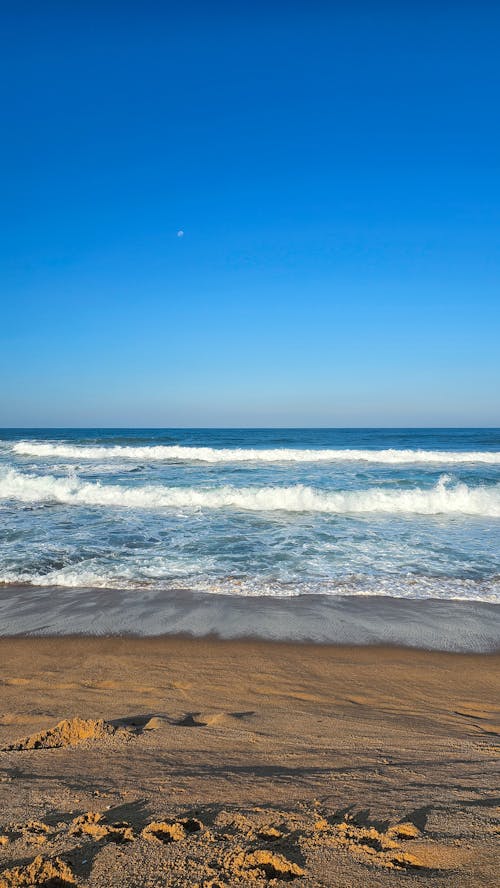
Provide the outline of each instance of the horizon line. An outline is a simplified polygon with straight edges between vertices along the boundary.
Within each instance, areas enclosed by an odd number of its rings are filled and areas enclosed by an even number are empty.
[[[358,430],[363,431],[395,431],[440,430],[444,431],[477,430],[500,431],[500,426],[481,425],[437,426],[428,425],[404,426],[393,425],[371,426],[358,425],[352,426],[233,426],[218,425],[210,426],[147,426],[133,425],[115,426],[93,425],[80,426],[76,425],[55,425],[53,426],[0,426],[0,431],[63,431],[67,430],[80,431],[94,430],[107,431],[207,431],[342,431]]]

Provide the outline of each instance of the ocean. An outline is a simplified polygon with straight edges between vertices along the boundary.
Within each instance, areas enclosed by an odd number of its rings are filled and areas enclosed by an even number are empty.
[[[98,631],[114,631],[112,613],[99,624],[99,614],[114,601],[116,618],[128,608],[135,612],[125,621],[128,632],[138,628],[147,605],[150,620],[164,627],[166,601],[202,601],[205,613],[223,597],[240,602],[234,614],[263,613],[271,600],[280,601],[278,613],[286,616],[288,603],[297,598],[304,613],[328,600],[359,607],[369,599],[500,604],[500,429],[267,429],[263,430],[143,429],[0,430],[0,606],[3,631],[59,631],[71,624],[71,613],[85,612],[87,623]]]

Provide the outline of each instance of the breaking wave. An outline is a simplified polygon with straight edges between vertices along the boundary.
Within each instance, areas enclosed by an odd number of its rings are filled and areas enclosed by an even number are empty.
[[[500,451],[448,451],[413,449],[382,449],[378,450],[348,449],[301,449],[279,448],[274,449],[193,447],[176,445],[124,446],[92,446],[30,442],[18,442],[11,447],[15,453],[24,456],[75,459],[130,459],[142,461],[195,461],[209,463],[244,462],[262,462],[266,463],[289,462],[303,463],[308,462],[359,462],[389,464],[479,464],[500,465]]]
[[[152,486],[123,486],[82,481],[75,476],[61,477],[27,474],[10,469],[0,475],[0,500],[75,505],[153,509],[165,508],[198,509],[232,509],[258,511],[308,512],[342,514],[351,513],[410,513],[426,515],[467,515],[500,517],[500,485],[471,487],[463,483],[454,483],[444,474],[432,488],[416,487],[402,490],[374,487],[363,490],[327,491],[302,485],[251,487],[222,486],[213,488]]]

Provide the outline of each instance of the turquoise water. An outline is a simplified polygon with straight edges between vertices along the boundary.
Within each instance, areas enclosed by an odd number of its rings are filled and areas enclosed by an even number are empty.
[[[382,596],[500,602],[500,430],[2,430],[0,434],[0,583],[71,589],[126,589],[140,596],[152,590],[186,590],[235,596]]]

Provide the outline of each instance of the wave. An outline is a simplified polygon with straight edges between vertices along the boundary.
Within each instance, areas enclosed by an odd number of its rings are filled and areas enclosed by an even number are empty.
[[[80,460],[105,459],[130,459],[142,461],[196,461],[208,463],[247,462],[275,463],[280,462],[363,462],[389,464],[481,464],[500,465],[500,451],[445,451],[414,449],[392,449],[374,450],[352,449],[293,449],[285,448],[267,449],[191,447],[178,445],[122,446],[118,445],[106,446],[90,446],[32,442],[16,442],[11,449],[20,456],[55,457]]]
[[[47,572],[27,571],[20,568],[0,571],[0,586],[28,586],[100,589],[120,589],[123,593],[140,591],[142,604],[148,594],[153,599],[160,593],[178,593],[182,591],[241,598],[271,598],[285,599],[311,595],[332,598],[358,597],[367,598],[376,597],[414,599],[432,599],[500,603],[500,578],[472,579],[457,577],[414,575],[347,576],[313,581],[298,577],[286,582],[255,576],[243,578],[208,576],[203,562],[186,579],[173,572],[171,561],[166,558],[161,571],[148,572],[141,560],[132,564],[114,559],[112,564],[86,564],[69,566]]]
[[[287,486],[243,487],[222,486],[214,488],[150,486],[124,486],[82,481],[75,476],[59,477],[44,475],[25,474],[11,469],[0,475],[0,499],[34,503],[59,503],[78,506],[94,506],[151,509],[167,508],[194,509],[231,509],[257,511],[313,512],[339,514],[396,513],[467,515],[500,517],[500,485],[471,487],[463,483],[453,484],[448,476],[442,476],[432,488],[390,489],[375,487],[363,490],[327,491],[300,485]]]

